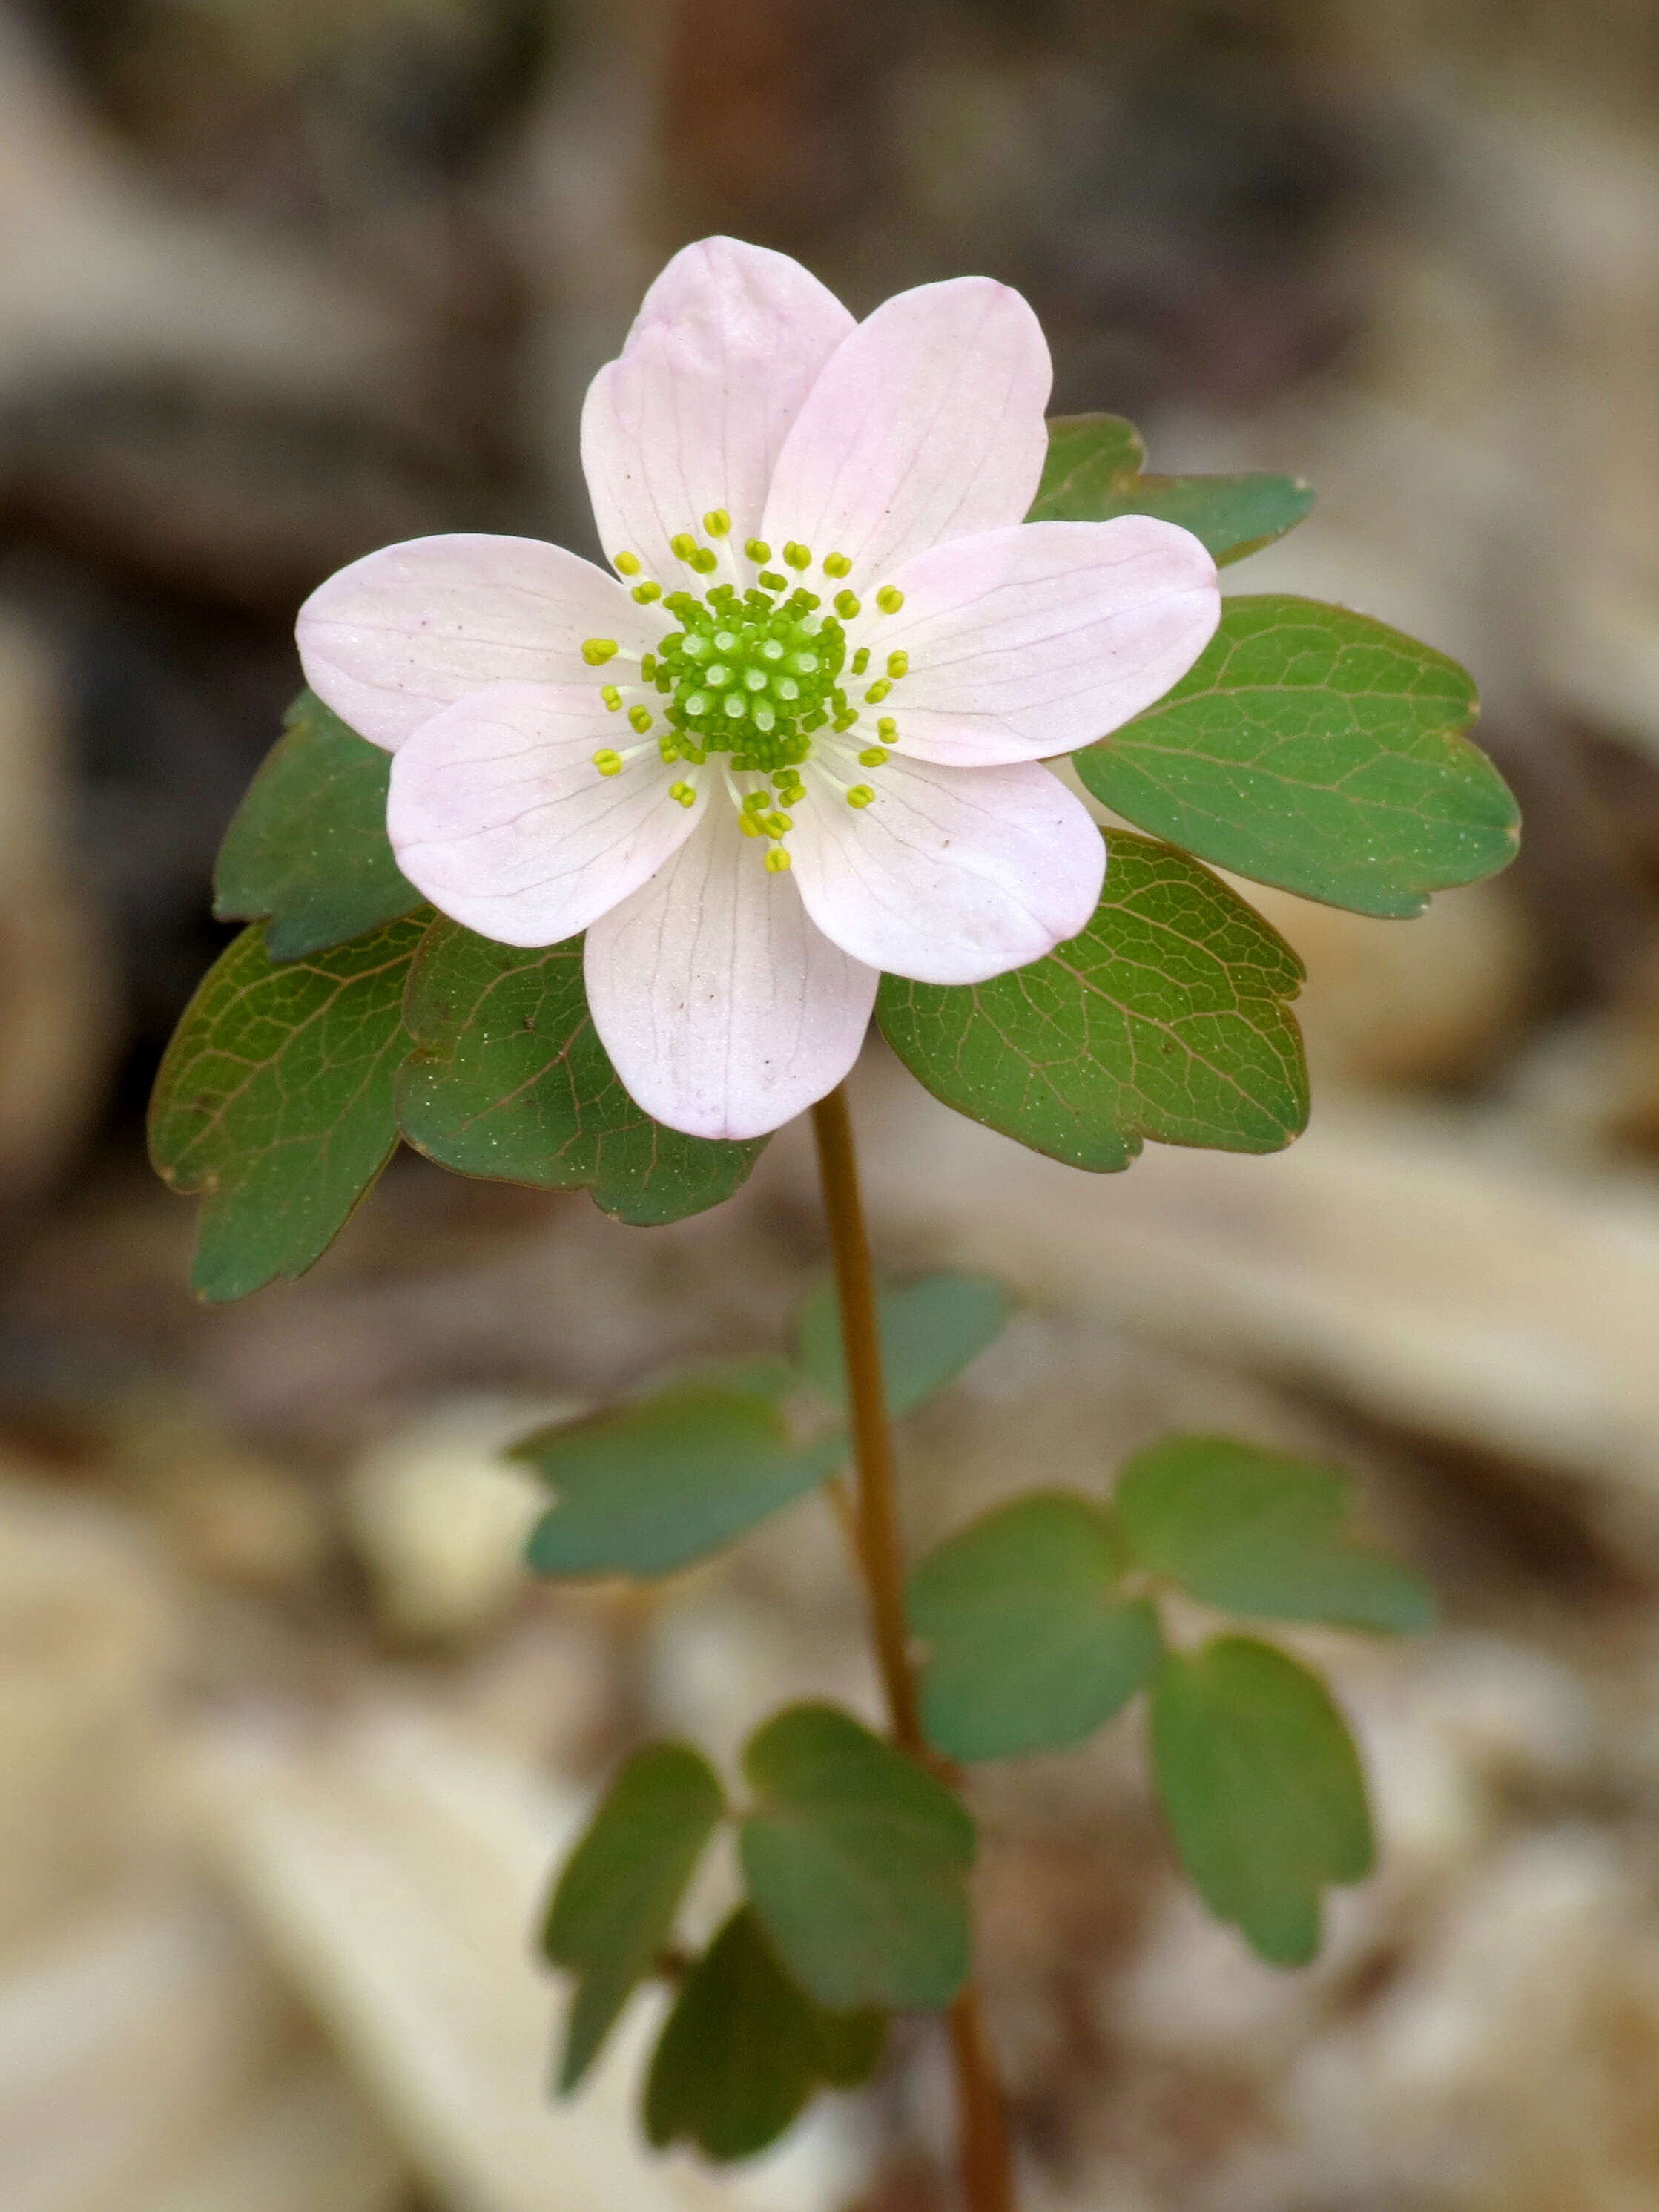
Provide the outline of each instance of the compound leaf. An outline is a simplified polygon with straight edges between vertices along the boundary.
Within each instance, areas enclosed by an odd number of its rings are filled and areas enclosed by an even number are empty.
[[[403,988],[427,921],[404,920],[324,952],[279,964],[272,961],[258,927],[243,932],[207,975],[183,1017],[161,1066],[149,1113],[149,1144],[155,1167],[173,1188],[204,1196],[191,1287],[211,1303],[240,1297],[276,1279],[303,1273],[331,1243],[388,1161],[398,1140],[392,1102],[394,1073],[408,1045],[402,1021]]]
[[[882,1287],[878,1293],[884,1377],[890,1414],[897,1417],[913,1411],[956,1377],[1000,1334],[1009,1317],[1009,1302],[1000,1285],[986,1278],[943,1272]],[[800,1357],[806,1375],[826,1398],[839,1407],[846,1403],[846,1378],[839,1310],[833,1283],[825,1283],[811,1297],[800,1317]]]
[[[1478,880],[1507,866],[1516,850],[1519,819],[1513,797],[1488,758],[1462,734],[1478,711],[1471,678],[1448,657],[1364,616],[1296,597],[1269,595],[1228,600],[1218,634],[1189,673],[1157,705],[1073,758],[1085,787],[1115,811],[1201,858],[1311,899],[1378,916],[1404,918],[1420,912],[1432,891]]]
[[[767,1141],[724,1142],[692,1137],[657,1124],[625,1092],[592,1024],[583,986],[581,939],[531,951],[500,945],[445,920],[435,926],[411,976],[405,1015],[416,1047],[398,1079],[398,1112],[403,1133],[419,1151],[457,1172],[556,1189],[588,1187],[602,1209],[635,1225],[660,1225],[708,1208],[730,1196],[746,1177]]]
[[[386,808],[392,756],[356,734],[309,691],[302,691],[284,716],[284,732],[254,777],[226,834],[216,866],[214,911],[220,920],[264,921],[266,948],[274,960],[290,960],[349,941],[412,912],[422,902],[399,870],[386,831]]]
[[[744,1759],[757,1807],[741,1825],[739,1849],[751,1901],[787,1969],[820,2003],[839,2009],[866,2002],[915,2009],[942,2009],[955,1995],[969,1971],[969,1938],[966,1879],[976,1845],[974,1822],[958,1802],[935,1778],[846,1714],[824,1704],[801,1704],[778,1713],[750,1738]]]
[[[1097,415],[1051,419],[1048,450],[1042,483],[1028,520],[1105,520],[1126,513],[1146,514],[1186,528],[1199,538],[1219,564],[1237,561],[1282,536],[1310,512],[1315,494],[1303,480],[1279,474],[1164,476],[1143,474],[1144,449],[1137,432],[1120,417]]]
[[[1290,1006],[1304,975],[1298,958],[1262,918],[1200,864],[1168,846],[1114,830],[1103,897],[1087,928],[1043,959],[977,985],[942,988],[884,975],[877,997],[881,1029],[900,1059],[944,1103],[1040,1152],[1092,1171],[1121,1170],[1138,1155],[1145,1139],[1259,1153],[1283,1148],[1306,1126],[1309,1092],[1300,1034]]]

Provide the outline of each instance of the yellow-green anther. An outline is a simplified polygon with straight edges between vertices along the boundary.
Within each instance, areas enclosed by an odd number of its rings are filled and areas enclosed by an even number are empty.
[[[848,805],[855,809],[865,809],[875,800],[876,793],[872,787],[867,785],[861,784],[850,787],[846,794]]]
[[[614,564],[617,570],[624,575],[635,575],[640,573],[643,565],[639,556],[629,551],[623,550],[615,555]]]
[[[592,763],[602,777],[611,777],[620,773],[623,766],[623,758],[615,750],[606,748],[598,750],[592,757]]]
[[[781,838],[793,827],[792,817],[781,811],[775,811],[764,817],[763,825],[769,836],[775,838]]]
[[[798,571],[804,571],[811,566],[812,557],[809,548],[799,541],[787,541],[783,547],[782,557],[786,563]]]
[[[840,578],[848,574],[852,564],[848,557],[839,552],[833,552],[825,557],[823,565],[825,574],[834,578]]]
[[[766,853],[764,863],[767,872],[775,873],[789,871],[792,865],[791,856],[786,848],[781,846],[774,846]]]
[[[680,757],[680,749],[678,740],[672,732],[665,732],[659,738],[659,749],[660,757],[665,764],[671,764]]]
[[[876,594],[876,603],[882,612],[889,614],[896,612],[904,604],[904,594],[891,585],[880,588]]]
[[[701,547],[690,557],[690,565],[698,574],[708,574],[713,573],[719,566],[719,557],[711,547]]]
[[[642,680],[648,682],[653,679],[656,672],[657,659],[653,653],[647,653],[642,657],[641,672]]]
[[[671,549],[678,559],[684,562],[690,562],[696,550],[696,539],[689,532],[680,532],[673,536],[670,541]]]
[[[769,591],[780,592],[786,588],[787,580],[778,570],[763,570],[758,578],[758,583]]]
[[[651,729],[653,723],[653,717],[648,708],[641,704],[637,704],[629,710],[628,719],[635,730],[642,735]]]
[[[886,665],[886,676],[895,680],[901,678],[908,672],[908,653],[902,650],[896,650],[888,655]]]
[[[896,720],[892,715],[878,718],[877,726],[878,737],[885,743],[890,743],[896,736]]]
[[[633,587],[631,596],[639,604],[648,604],[662,596],[662,586],[653,580],[647,580]]]
[[[877,769],[885,764],[889,757],[888,752],[878,745],[862,750],[858,756],[860,764]]]
[[[595,637],[586,640],[582,642],[580,649],[583,659],[591,667],[603,665],[615,656],[619,649],[617,640]]]
[[[769,562],[772,556],[770,545],[758,538],[751,537],[745,541],[744,550],[748,558],[755,563],[764,564]]]
[[[681,805],[688,808],[695,804],[697,794],[695,787],[681,780],[671,785],[669,795]]]
[[[888,696],[891,689],[891,684],[887,679],[883,678],[868,687],[865,694],[866,702],[873,704],[878,703]]]
[[[623,703],[621,692],[615,685],[608,684],[602,687],[600,696],[607,711],[619,711]]]
[[[856,678],[867,672],[871,658],[870,650],[867,647],[861,647],[855,652],[851,665],[851,674]]]
[[[711,537],[722,537],[729,533],[732,526],[731,516],[726,510],[721,508],[710,511],[702,517],[704,527]]]
[[[759,823],[752,815],[744,812],[738,816],[738,828],[746,837],[754,838],[762,836],[763,832]]]
[[[763,790],[754,790],[746,794],[743,801],[743,811],[757,817],[763,815],[769,809],[770,803],[768,794]]]
[[[853,619],[861,612],[861,603],[850,590],[845,590],[836,595],[834,603],[837,613],[845,620]]]

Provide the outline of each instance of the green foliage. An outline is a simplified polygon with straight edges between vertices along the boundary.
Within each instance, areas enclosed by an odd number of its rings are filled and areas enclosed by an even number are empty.
[[[386,833],[386,809],[392,756],[355,733],[307,690],[288,710],[283,735],[253,779],[223,840],[216,870],[214,911],[220,920],[265,921],[265,945],[273,960],[287,961],[341,945],[414,911],[421,896],[402,875]]]
[[[439,1163],[459,1172],[556,1189],[588,1186],[603,1210],[635,1225],[659,1225],[720,1204],[744,1182],[767,1141],[721,1142],[685,1135],[656,1124],[625,1092],[593,1028],[584,994],[581,939],[529,951],[495,943],[446,920],[434,925],[416,964],[408,994],[407,1021],[416,1047],[398,1081],[398,1119],[407,1140]]]
[[[1237,1614],[1401,1633],[1422,1629],[1433,1620],[1433,1600],[1425,1584],[1383,1552],[1346,1533],[1347,1483],[1334,1470],[1215,1437],[1175,1435],[1133,1457],[1122,1471],[1116,1493],[1117,1511],[1137,1563],[1206,1603]]]
[[[736,1911],[688,1975],[661,2033],[648,2074],[644,2106],[647,2137],[659,2149],[684,2136],[720,2161],[752,2155],[776,2139],[797,2117],[817,2087],[853,2087],[867,2079],[879,2062],[886,2031],[884,2014],[870,2007],[837,2013],[814,2004],[785,1973],[750,1909]]]
[[[878,1310],[884,1385],[889,1413],[896,1418],[912,1412],[956,1377],[1002,1332],[1009,1316],[1009,1303],[1002,1286],[987,1278],[939,1273],[879,1289]],[[800,1358],[806,1374],[823,1395],[838,1408],[846,1404],[846,1379],[839,1310],[833,1281],[824,1283],[809,1299],[800,1320]]]
[[[1048,451],[1041,485],[1027,520],[1103,520],[1127,513],[1149,514],[1192,531],[1220,564],[1237,561],[1285,534],[1310,511],[1315,495],[1301,479],[1273,474],[1168,477],[1141,473],[1146,452],[1138,433],[1124,419],[1104,414],[1051,419]]]
[[[578,2085],[638,1983],[653,1972],[668,1941],[684,1890],[725,1809],[720,1781],[699,1753],[680,1743],[659,1742],[641,1747],[626,1762],[566,1863],[550,1902],[542,1941],[546,1957],[576,1977],[558,2086],[567,2094]]]
[[[930,1774],[848,1716],[824,1704],[802,1704],[786,1709],[760,1728],[745,1748],[744,1766],[756,1805],[741,1826],[739,1849],[752,1904],[788,1970],[819,2003],[838,2008],[873,2002],[910,2009],[939,2009],[950,2002],[969,1972],[969,1933],[966,1879],[975,1850],[975,1824],[954,1796]]]
[[[768,1376],[758,1370],[685,1379],[591,1418],[544,1429],[515,1445],[511,1456],[532,1465],[555,1492],[556,1502],[531,1534],[526,1557],[535,1572],[551,1577],[665,1574],[716,1551],[823,1481],[845,1455],[840,1432],[802,1444],[793,1442]]]
[[[1145,1600],[1123,1601],[1118,1589],[1127,1561],[1122,1540],[1109,1516],[1081,1498],[1054,1492],[1032,1495],[982,1517],[937,1549],[912,1572],[906,1598],[910,1626],[928,1648],[920,1686],[928,1739],[947,1755],[967,1762],[1076,1745],[1114,1715],[1144,1684],[1158,1663],[1161,1647],[1157,1613]]]
[[[1113,830],[1103,898],[1087,929],[1042,960],[973,987],[939,987],[884,976],[877,1001],[881,1030],[906,1066],[944,1103],[1034,1149],[1095,1172],[1121,1170],[1137,1156],[1145,1139],[1260,1153],[1282,1148],[1306,1125],[1309,1094],[1299,1032],[1289,1006],[1304,977],[1300,961],[1267,922],[1198,862],[1156,842]]]
[[[1364,616],[1298,598],[1271,595],[1229,600],[1216,637],[1189,673],[1158,703],[1073,760],[1085,785],[1115,811],[1201,858],[1312,899],[1382,917],[1418,914],[1434,890],[1482,878],[1507,865],[1516,849],[1519,821],[1512,795],[1486,756],[1462,735],[1478,709],[1468,675],[1443,654]]]
[[[1321,1680],[1282,1652],[1251,1639],[1226,1636],[1194,1653],[1167,1656],[1154,1681],[1151,1733],[1154,1779],[1181,1859],[1189,1878],[1216,1916],[1237,1926],[1261,1956],[1277,1966],[1304,1965],[1317,1951],[1323,1886],[1360,1881],[1373,1865],[1373,1838],[1363,1773],[1346,1725]]]
[[[210,971],[181,1020],[158,1075],[149,1121],[151,1158],[172,1188],[204,1196],[191,1287],[209,1302],[237,1298],[278,1278],[300,1275],[326,1249],[386,1164],[397,1143],[392,1100],[394,1071],[407,1046],[401,1018],[404,986],[425,920],[398,921],[330,951],[279,965],[271,961],[258,927],[242,933]]]

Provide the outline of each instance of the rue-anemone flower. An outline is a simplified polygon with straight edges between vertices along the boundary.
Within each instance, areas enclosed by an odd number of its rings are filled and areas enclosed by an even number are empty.
[[[832,1089],[857,1057],[882,971],[934,984],[966,985],[1036,960],[1087,925],[1102,890],[1105,847],[1084,805],[1042,762],[1102,737],[1159,697],[1196,659],[1219,617],[1215,566],[1194,536],[1149,517],[1024,524],[1043,466],[1051,362],[1036,317],[1018,292],[979,276],[926,285],[890,298],[862,322],[788,257],[717,237],[681,251],[651,288],[620,355],[593,379],[582,413],[582,461],[610,574],[553,543],[481,533],[427,537],[371,553],[324,583],[301,611],[298,641],[310,685],[350,726],[393,752],[387,829],[404,873],[441,912],[495,941],[534,948],[586,931],[583,966],[592,1019],[628,1092],[660,1122],[704,1137],[750,1137],[774,1129]]]

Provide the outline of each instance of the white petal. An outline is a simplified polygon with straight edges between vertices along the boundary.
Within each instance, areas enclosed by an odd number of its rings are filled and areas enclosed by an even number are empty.
[[[469,694],[500,683],[599,685],[605,678],[581,660],[580,643],[595,636],[615,639],[631,654],[648,649],[670,627],[666,617],[636,604],[616,580],[560,546],[539,540],[483,534],[455,534],[406,541],[368,555],[330,578],[304,602],[295,627],[301,661],[310,687],[356,732],[392,750],[431,715]]]
[[[823,365],[854,325],[849,313],[805,269],[783,255],[716,236],[677,254],[648,293],[621,356],[601,370],[589,389],[581,422],[582,459],[602,544],[608,556],[632,550],[665,585],[688,580],[668,542],[681,532],[703,537],[702,515],[722,507],[732,515],[735,543],[758,533],[768,483],[783,440]]]
[[[811,390],[779,455],[761,535],[777,545],[788,538],[807,544],[817,559],[838,550],[853,562],[850,587],[867,598],[900,562],[934,544],[1021,521],[1036,490],[1048,446],[1044,412],[1053,379],[1048,351],[1036,317],[1020,295],[987,278],[965,278],[919,288],[889,299],[840,346]]]
[[[716,805],[698,833],[652,881],[588,931],[584,969],[591,1013],[624,1087],[647,1112],[670,1127],[705,1137],[740,1139],[768,1133],[805,1110],[838,1084],[856,1060],[872,1008],[878,977],[812,927],[790,874],[768,874],[758,842],[741,838],[730,809]]]
[[[793,867],[808,913],[822,931],[858,959],[900,975],[942,985],[975,982],[1037,959],[1085,927],[1095,910],[1104,874],[1105,842],[1084,806],[1048,770],[1031,763],[965,771],[895,756],[871,777],[877,800],[858,811],[819,785],[793,811]]]
[[[904,605],[892,617],[865,617],[857,635],[872,645],[878,670],[894,647],[907,652],[910,667],[881,708],[897,721],[899,742],[909,755],[966,767],[1036,758],[1069,751],[1115,729],[1162,696],[1191,667],[1215,631],[1221,609],[1213,559],[1189,532],[1146,516],[1127,515],[1102,523],[1047,522],[997,531],[929,550],[906,564],[891,580],[904,592]]]
[[[652,743],[617,775],[602,778],[592,763],[595,750],[636,742],[622,716],[607,716],[588,688],[503,686],[471,696],[425,722],[394,757],[387,811],[388,830],[404,873],[442,913],[497,942],[531,947],[555,943],[577,933],[647,880],[692,834],[696,814],[668,796],[673,776]]]

